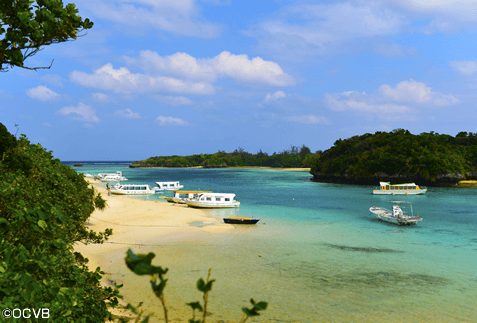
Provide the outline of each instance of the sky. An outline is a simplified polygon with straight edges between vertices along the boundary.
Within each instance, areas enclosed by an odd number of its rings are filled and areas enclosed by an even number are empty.
[[[364,134],[403,128],[414,134],[431,131],[454,136],[461,131],[476,132],[477,54],[477,0],[350,0],[346,1],[240,0],[79,0],[74,2],[82,18],[89,18],[95,25],[76,40],[48,46],[24,63],[30,67],[54,65],[50,68],[32,71],[16,67],[0,75],[0,120],[12,134],[25,134],[32,143],[39,143],[61,160],[142,160],[153,156],[188,155],[221,151],[231,152],[240,147],[251,154],[261,150],[270,154],[305,144],[313,152],[330,148],[336,140]]]

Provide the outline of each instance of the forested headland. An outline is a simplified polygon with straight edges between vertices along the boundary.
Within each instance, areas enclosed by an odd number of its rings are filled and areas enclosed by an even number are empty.
[[[255,154],[250,153],[241,148],[236,149],[231,153],[227,153],[223,151],[219,151],[213,154],[199,154],[187,156],[158,156],[149,158],[145,160],[134,162],[130,164],[130,168],[155,167],[196,167],[213,168],[236,167],[263,167],[286,168],[310,168],[319,157],[320,152],[312,153],[308,147],[302,144],[302,147],[292,146],[288,149],[278,153],[268,154],[261,151]]]
[[[40,318],[49,318],[48,321],[63,322],[104,322],[107,317],[112,318],[106,303],[117,304],[119,293],[117,288],[103,287],[100,283],[102,273],[98,267],[90,271],[83,256],[73,250],[74,243],[102,243],[113,232],[109,229],[99,234],[87,228],[86,222],[94,210],[106,207],[105,202],[95,190],[89,187],[82,174],[78,173],[69,166],[62,165],[60,160],[53,158],[52,152],[45,149],[39,144],[31,144],[24,135],[19,138],[9,133],[5,126],[0,123],[0,309],[8,314],[14,309],[32,309],[36,311],[43,309]]]
[[[373,134],[368,133],[343,140],[338,139],[332,147],[322,153],[312,167],[311,171],[314,181],[322,182],[378,185],[380,181],[390,181],[394,183],[407,182],[415,182],[421,185],[436,186],[447,186],[454,185],[460,180],[477,178],[477,133],[460,132],[455,136],[431,132],[414,135],[403,129],[396,129],[390,132],[377,132]]]

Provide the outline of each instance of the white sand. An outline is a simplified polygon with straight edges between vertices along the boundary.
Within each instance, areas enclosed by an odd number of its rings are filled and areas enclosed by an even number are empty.
[[[105,244],[95,244],[85,245],[79,242],[75,246],[75,251],[79,252],[89,260],[88,265],[93,272],[99,265],[102,269],[111,267],[111,263],[117,263],[117,266],[125,267],[124,257],[128,248],[151,244],[162,241],[186,239],[192,235],[202,232],[218,233],[233,229],[233,225],[219,222],[205,212],[199,209],[188,208],[186,204],[174,204],[161,201],[144,200],[129,196],[115,195],[108,196],[106,189],[97,185],[100,181],[89,178],[86,178],[107,202],[107,208],[103,211],[95,210],[87,223],[89,228],[97,232],[101,232],[108,228],[113,229],[113,234]],[[190,222],[204,222],[210,224],[202,227],[191,226]],[[103,285],[111,285],[107,272],[102,279]],[[124,293],[125,289],[120,289],[125,299],[123,305],[127,304],[130,297]],[[134,300],[137,295],[131,295]],[[119,314],[115,310],[113,314]]]

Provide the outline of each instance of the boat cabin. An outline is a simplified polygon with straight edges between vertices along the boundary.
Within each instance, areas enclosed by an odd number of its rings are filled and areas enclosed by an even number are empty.
[[[422,186],[416,185],[415,183],[411,183],[397,184],[391,185],[390,182],[380,182],[380,187],[373,190],[373,194],[388,195],[392,195],[396,194],[401,195],[411,195],[424,194],[427,190],[427,188]]]
[[[197,201],[210,202],[220,202],[224,203],[237,201],[234,199],[236,195],[231,193],[203,193],[198,195],[197,200]]]
[[[156,182],[156,183],[159,188],[159,190],[178,190],[184,187],[184,186],[180,184],[180,182],[176,181],[178,182]]]
[[[119,183],[112,187],[111,192],[111,193],[116,194],[133,194],[131,195],[138,194],[154,194],[157,190],[149,185],[145,184],[128,184],[120,185]]]

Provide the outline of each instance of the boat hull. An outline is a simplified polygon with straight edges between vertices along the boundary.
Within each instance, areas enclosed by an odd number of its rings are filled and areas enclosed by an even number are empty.
[[[228,218],[223,218],[224,222],[230,224],[256,224],[259,220],[260,219],[246,218],[236,218],[230,217]]]
[[[111,189],[111,194],[122,195],[140,195],[155,194],[155,191],[130,191],[132,192],[119,191]]]
[[[241,202],[224,203],[207,202],[199,201],[186,201],[186,203],[189,207],[200,208],[238,208]]]
[[[378,220],[398,225],[414,225],[418,222],[422,221],[422,218],[417,217],[405,216],[397,217],[393,216],[391,211],[387,209],[379,207],[371,207],[370,212],[374,214]]]
[[[418,195],[425,194],[427,190],[410,190],[406,191],[402,190],[390,190],[386,191],[380,190],[373,190],[373,194],[378,195]]]

